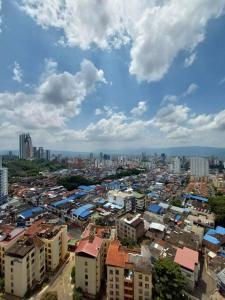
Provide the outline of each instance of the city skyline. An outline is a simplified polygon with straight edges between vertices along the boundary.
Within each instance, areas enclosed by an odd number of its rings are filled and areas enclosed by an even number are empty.
[[[0,60],[0,150],[17,149],[19,132],[30,132],[36,144],[40,145],[44,143],[46,148],[57,150],[82,151],[88,152],[103,149],[129,149],[163,147],[196,146],[225,147],[224,131],[225,123],[224,91],[225,87],[224,57],[225,45],[223,38],[225,0],[214,3],[210,1],[165,1],[107,1],[101,4],[101,10],[96,0],[93,4],[74,5],[68,0],[64,6],[60,6],[60,1],[55,1],[55,6],[51,6],[50,1],[30,1],[0,1],[0,48],[2,54]],[[70,11],[78,16],[77,21],[70,17]],[[63,22],[63,16],[67,16],[67,22]],[[179,13],[185,5],[184,14]],[[89,11],[94,11],[94,15],[89,15]],[[195,18],[190,18],[195,12]]]

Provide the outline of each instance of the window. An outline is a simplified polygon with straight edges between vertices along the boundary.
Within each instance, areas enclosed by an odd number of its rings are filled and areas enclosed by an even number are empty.
[[[11,282],[11,286],[13,289],[13,282]]]
[[[111,268],[109,271],[110,274],[113,274],[113,270]]]
[[[116,282],[119,282],[119,278],[117,276],[115,279]]]
[[[139,287],[142,287],[142,282],[139,282]]]
[[[116,289],[119,289],[119,285],[117,283],[116,285]]]
[[[147,276],[145,276],[145,281],[149,281],[149,277]]]
[[[116,275],[119,275],[119,270],[116,270]]]
[[[113,295],[113,291],[111,289],[110,294],[111,295]]]
[[[143,290],[142,292],[142,289],[139,289],[139,294],[142,294]]]
[[[12,288],[11,290],[11,294],[14,294],[14,290]]]
[[[149,284],[145,284],[145,288],[149,288]]]
[[[34,257],[34,251],[31,255],[31,257]]]
[[[12,260],[11,263],[12,267],[14,264],[14,262]]]
[[[139,274],[139,279],[142,279],[142,274]]]
[[[143,297],[141,296],[139,296],[139,300],[143,300]]]
[[[86,280],[85,282],[85,286],[88,286],[88,282]]]
[[[88,271],[87,267],[86,269],[85,267],[85,273],[89,272]]]
[[[85,275],[85,279],[88,279],[88,275],[86,273]]]
[[[85,265],[86,266],[88,266],[88,262],[86,260]]]
[[[116,295],[119,296],[119,291],[116,291]]]

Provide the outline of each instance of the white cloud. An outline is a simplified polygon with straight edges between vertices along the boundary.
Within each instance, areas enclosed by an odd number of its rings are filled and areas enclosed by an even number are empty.
[[[189,56],[190,57],[185,58],[184,65],[185,68],[187,68],[192,65],[197,58],[197,53],[195,52],[193,53]]]
[[[135,107],[131,110],[131,114],[135,117],[139,117],[143,115],[143,113],[147,111],[147,105],[146,101],[139,101],[137,107]]]
[[[13,70],[13,77],[12,77],[14,81],[16,81],[20,83],[22,82],[23,73],[21,67],[20,68],[19,62],[18,64],[15,60]]]
[[[206,32],[206,26],[209,20],[221,16],[224,12],[225,0],[216,1],[208,0],[171,0],[167,1],[131,0],[95,0],[91,1],[85,0],[69,0],[65,1],[57,0],[22,0],[21,9],[44,28],[53,27],[63,30],[64,36],[59,40],[63,45],[78,46],[83,49],[87,49],[94,45],[104,49],[113,47],[118,48],[129,42],[131,43],[131,53],[130,73],[136,76],[138,80],[157,81],[163,78],[179,53],[184,51],[188,53],[192,53],[186,60],[185,66],[191,65],[196,57],[195,50],[199,43],[204,40]]]
[[[115,109],[117,109],[117,107],[114,107],[112,108],[108,106],[104,106],[101,108],[96,108],[95,111],[95,115],[97,116],[102,115],[111,116],[114,112]]]
[[[104,77],[104,73],[101,69],[97,69],[89,60],[83,60],[80,70],[74,75],[67,72],[56,74],[57,63],[49,59],[46,63],[46,68],[41,78],[45,78],[38,87],[37,86],[31,94],[22,92],[14,93],[6,92],[0,93],[0,114],[2,122],[9,122],[18,128],[27,130],[34,129],[60,129],[65,128],[66,121],[80,113],[81,106],[87,95],[95,91],[96,85],[99,83],[107,83]]]
[[[198,88],[198,85],[194,83],[191,83],[184,92],[178,95],[165,95],[162,101],[163,106],[166,102],[168,102],[174,103],[189,96],[195,92]]]

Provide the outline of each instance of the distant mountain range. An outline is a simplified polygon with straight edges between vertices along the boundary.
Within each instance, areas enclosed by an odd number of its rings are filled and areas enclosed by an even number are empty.
[[[128,155],[141,154],[143,151],[147,154],[152,154],[156,153],[158,154],[165,153],[166,155],[177,156],[213,156],[224,157],[225,159],[225,148],[210,147],[196,146],[188,146],[186,147],[179,147],[157,148],[148,148],[126,149],[119,149],[115,150],[103,149],[96,151],[84,152],[68,151],[51,150],[51,153],[56,155],[61,154],[64,156],[70,157],[75,156],[87,156],[91,152],[95,154],[99,154],[101,152],[109,154],[119,154],[123,155],[128,154]],[[8,153],[9,150],[0,150],[0,154],[4,154]],[[16,150],[12,150],[13,154],[18,155],[18,151]]]

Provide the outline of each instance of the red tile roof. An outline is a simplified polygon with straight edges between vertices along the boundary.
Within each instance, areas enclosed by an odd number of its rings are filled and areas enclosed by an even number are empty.
[[[92,242],[90,240],[89,242],[89,237],[86,238],[81,240],[78,245],[75,252],[76,254],[85,253],[91,256],[96,257],[98,256],[103,240],[100,238],[96,236],[95,236]]]
[[[106,264],[109,265],[118,267],[122,267],[124,268],[126,263],[128,262],[128,252],[124,250],[121,246],[120,242],[117,240],[111,242],[109,247],[106,260]]]
[[[27,229],[26,234],[27,236],[31,236],[35,235],[40,232],[40,225],[44,222],[43,219],[40,219],[36,221]]]
[[[195,269],[195,265],[198,264],[199,257],[199,253],[198,252],[188,248],[184,247],[183,249],[178,248],[176,254],[174,261],[174,262],[178,264],[182,267],[184,267],[192,271],[196,270]]]

